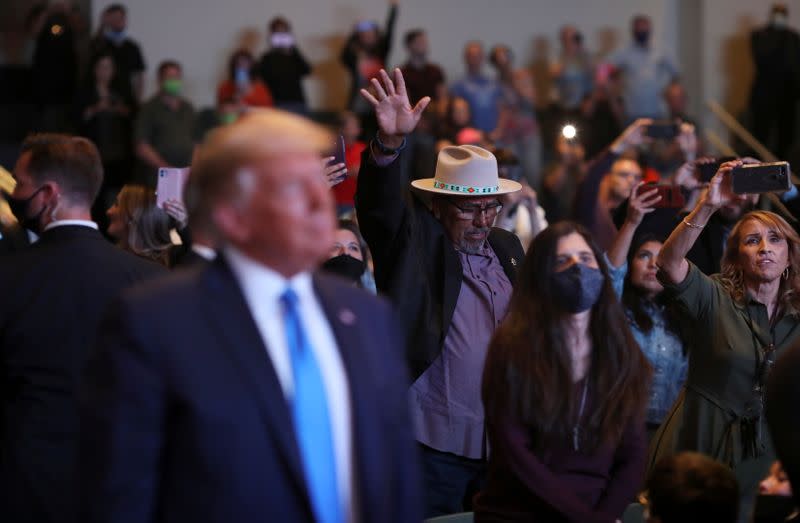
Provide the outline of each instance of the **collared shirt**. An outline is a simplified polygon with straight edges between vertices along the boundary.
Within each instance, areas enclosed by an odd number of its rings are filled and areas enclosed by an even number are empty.
[[[195,115],[194,109],[188,101],[181,99],[175,111],[163,101],[161,94],[157,94],[142,106],[134,126],[135,138],[137,142],[144,142],[153,147],[166,162],[173,166],[182,167],[190,164],[194,147]]]
[[[73,220],[56,220],[48,224],[44,227],[44,231],[46,231],[57,227],[64,226],[80,226],[89,227],[97,230],[99,229],[98,224],[94,222],[89,220],[80,220],[77,219]]]
[[[451,90],[452,94],[464,98],[469,104],[472,117],[471,125],[485,132],[491,132],[496,128],[499,116],[499,108],[503,95],[501,87],[497,81],[484,75],[467,75],[452,86]]]
[[[629,325],[634,338],[654,369],[646,418],[648,424],[661,424],[675,401],[686,379],[688,361],[682,340],[673,332],[667,328],[666,315],[663,307],[652,304],[644,308],[653,321],[653,326],[649,332],[642,331],[636,323],[630,310],[625,310]],[[627,262],[617,268],[613,266],[605,255],[606,262],[615,292],[618,298],[622,297],[625,277],[628,269]]]
[[[480,391],[484,363],[492,335],[506,314],[511,295],[512,286],[491,246],[487,242],[481,251],[475,254],[458,253],[463,277],[458,299],[441,354],[410,388],[410,399],[417,441],[437,450],[475,459],[486,458],[484,414]]]
[[[209,247],[202,245],[196,244],[191,245],[191,250],[207,261],[212,261],[216,259],[217,254],[215,250]]]
[[[298,296],[298,310],[307,337],[321,372],[328,401],[337,474],[337,483],[343,509],[347,521],[354,521],[351,409],[347,376],[332,329],[314,291],[311,275],[306,272],[294,276],[289,279],[248,257],[233,247],[227,247],[224,252],[243,293],[288,403],[293,402],[294,388],[292,367],[285,331],[280,297],[289,286]]]

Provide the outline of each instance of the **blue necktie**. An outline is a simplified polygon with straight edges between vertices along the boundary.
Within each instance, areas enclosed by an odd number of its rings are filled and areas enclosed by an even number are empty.
[[[335,458],[327,397],[320,369],[310,344],[305,334],[297,307],[298,298],[292,289],[288,288],[280,298],[284,312],[284,323],[292,366],[294,385],[294,397],[292,408],[295,432],[303,464],[307,486],[317,521],[324,523],[340,523],[344,521],[338,493]]]

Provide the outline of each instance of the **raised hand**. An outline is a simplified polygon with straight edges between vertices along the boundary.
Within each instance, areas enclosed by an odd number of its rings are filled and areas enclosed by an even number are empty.
[[[371,82],[375,92],[375,97],[365,89],[361,89],[361,95],[374,107],[381,137],[381,141],[389,147],[399,146],[405,136],[413,131],[418,123],[424,110],[430,102],[430,97],[424,97],[412,108],[410,103],[401,71],[395,68],[393,81],[383,68],[380,72],[381,83],[374,77]]]
[[[345,163],[331,163],[335,160],[335,156],[331,156],[323,158],[323,173],[325,176],[328,183],[329,187],[333,187],[344,181],[347,177],[348,171]]]
[[[638,226],[641,222],[644,216],[654,211],[654,205],[662,198],[658,194],[658,190],[654,188],[646,188],[640,191],[640,189],[643,185],[643,182],[639,182],[633,188],[629,199],[626,218],[626,222],[634,226]]]
[[[684,155],[687,160],[693,160],[696,156],[698,148],[698,140],[696,135],[694,126],[687,123],[682,123],[680,126],[680,132],[676,139],[679,146]]]
[[[712,162],[715,160],[708,158],[702,158],[695,161],[688,161],[683,163],[676,172],[673,178],[673,184],[682,187],[691,191],[698,189],[703,185],[698,178],[696,174],[697,168],[700,165]]]
[[[612,151],[618,154],[623,153],[626,149],[640,145],[645,142],[646,138],[645,133],[648,125],[652,124],[652,119],[646,118],[641,118],[636,120],[626,128],[618,138],[612,143],[610,147]]]
[[[174,199],[167,199],[162,206],[164,211],[177,222],[178,228],[179,230],[185,228],[188,224],[188,217],[186,209],[183,203]]]
[[[703,199],[703,204],[716,210],[724,206],[745,201],[749,199],[747,195],[738,195],[732,192],[732,178],[731,174],[734,169],[744,164],[744,160],[735,160],[723,163],[709,183],[708,189]]]

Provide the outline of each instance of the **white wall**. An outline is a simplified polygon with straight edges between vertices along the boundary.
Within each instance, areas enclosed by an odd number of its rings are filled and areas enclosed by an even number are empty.
[[[381,0],[248,0],[128,0],[130,34],[141,43],[148,65],[148,85],[152,91],[154,69],[161,59],[175,58],[183,63],[188,95],[199,105],[212,104],[215,86],[223,75],[227,55],[242,44],[260,55],[264,47],[266,22],[274,15],[282,14],[292,21],[302,50],[314,65],[314,73],[305,86],[313,107],[335,109],[343,107],[348,91],[347,80],[338,62],[339,51],[355,20],[369,17],[383,23],[388,6]],[[399,64],[405,57],[401,39],[406,29],[424,27],[429,33],[433,59],[442,64],[450,80],[462,74],[461,48],[468,39],[481,39],[489,45],[503,43],[510,45],[517,54],[518,63],[533,65],[540,71],[544,57],[557,51],[557,34],[560,26],[568,21],[583,30],[588,49],[605,52],[627,43],[629,19],[633,13],[649,14],[655,22],[655,41],[677,56],[677,19],[674,0],[402,0],[390,63]],[[112,0],[94,0],[93,5],[94,20],[98,15]]]
[[[738,117],[746,107],[754,71],[750,50],[749,35],[753,29],[766,23],[772,0],[703,0],[703,31],[698,51],[702,55],[703,99],[714,99],[721,103],[728,111]],[[716,119],[707,113],[705,120],[707,127],[725,136],[725,130]],[[791,3],[790,8],[790,25],[795,28],[800,27],[800,9],[796,9],[796,3]]]

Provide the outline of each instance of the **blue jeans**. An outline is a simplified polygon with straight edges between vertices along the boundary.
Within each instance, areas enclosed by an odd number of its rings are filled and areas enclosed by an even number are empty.
[[[429,518],[472,510],[472,497],[484,487],[486,479],[486,460],[472,459],[445,452],[438,451],[424,445],[420,444],[422,454],[423,474],[423,483],[425,491],[425,518]]]

